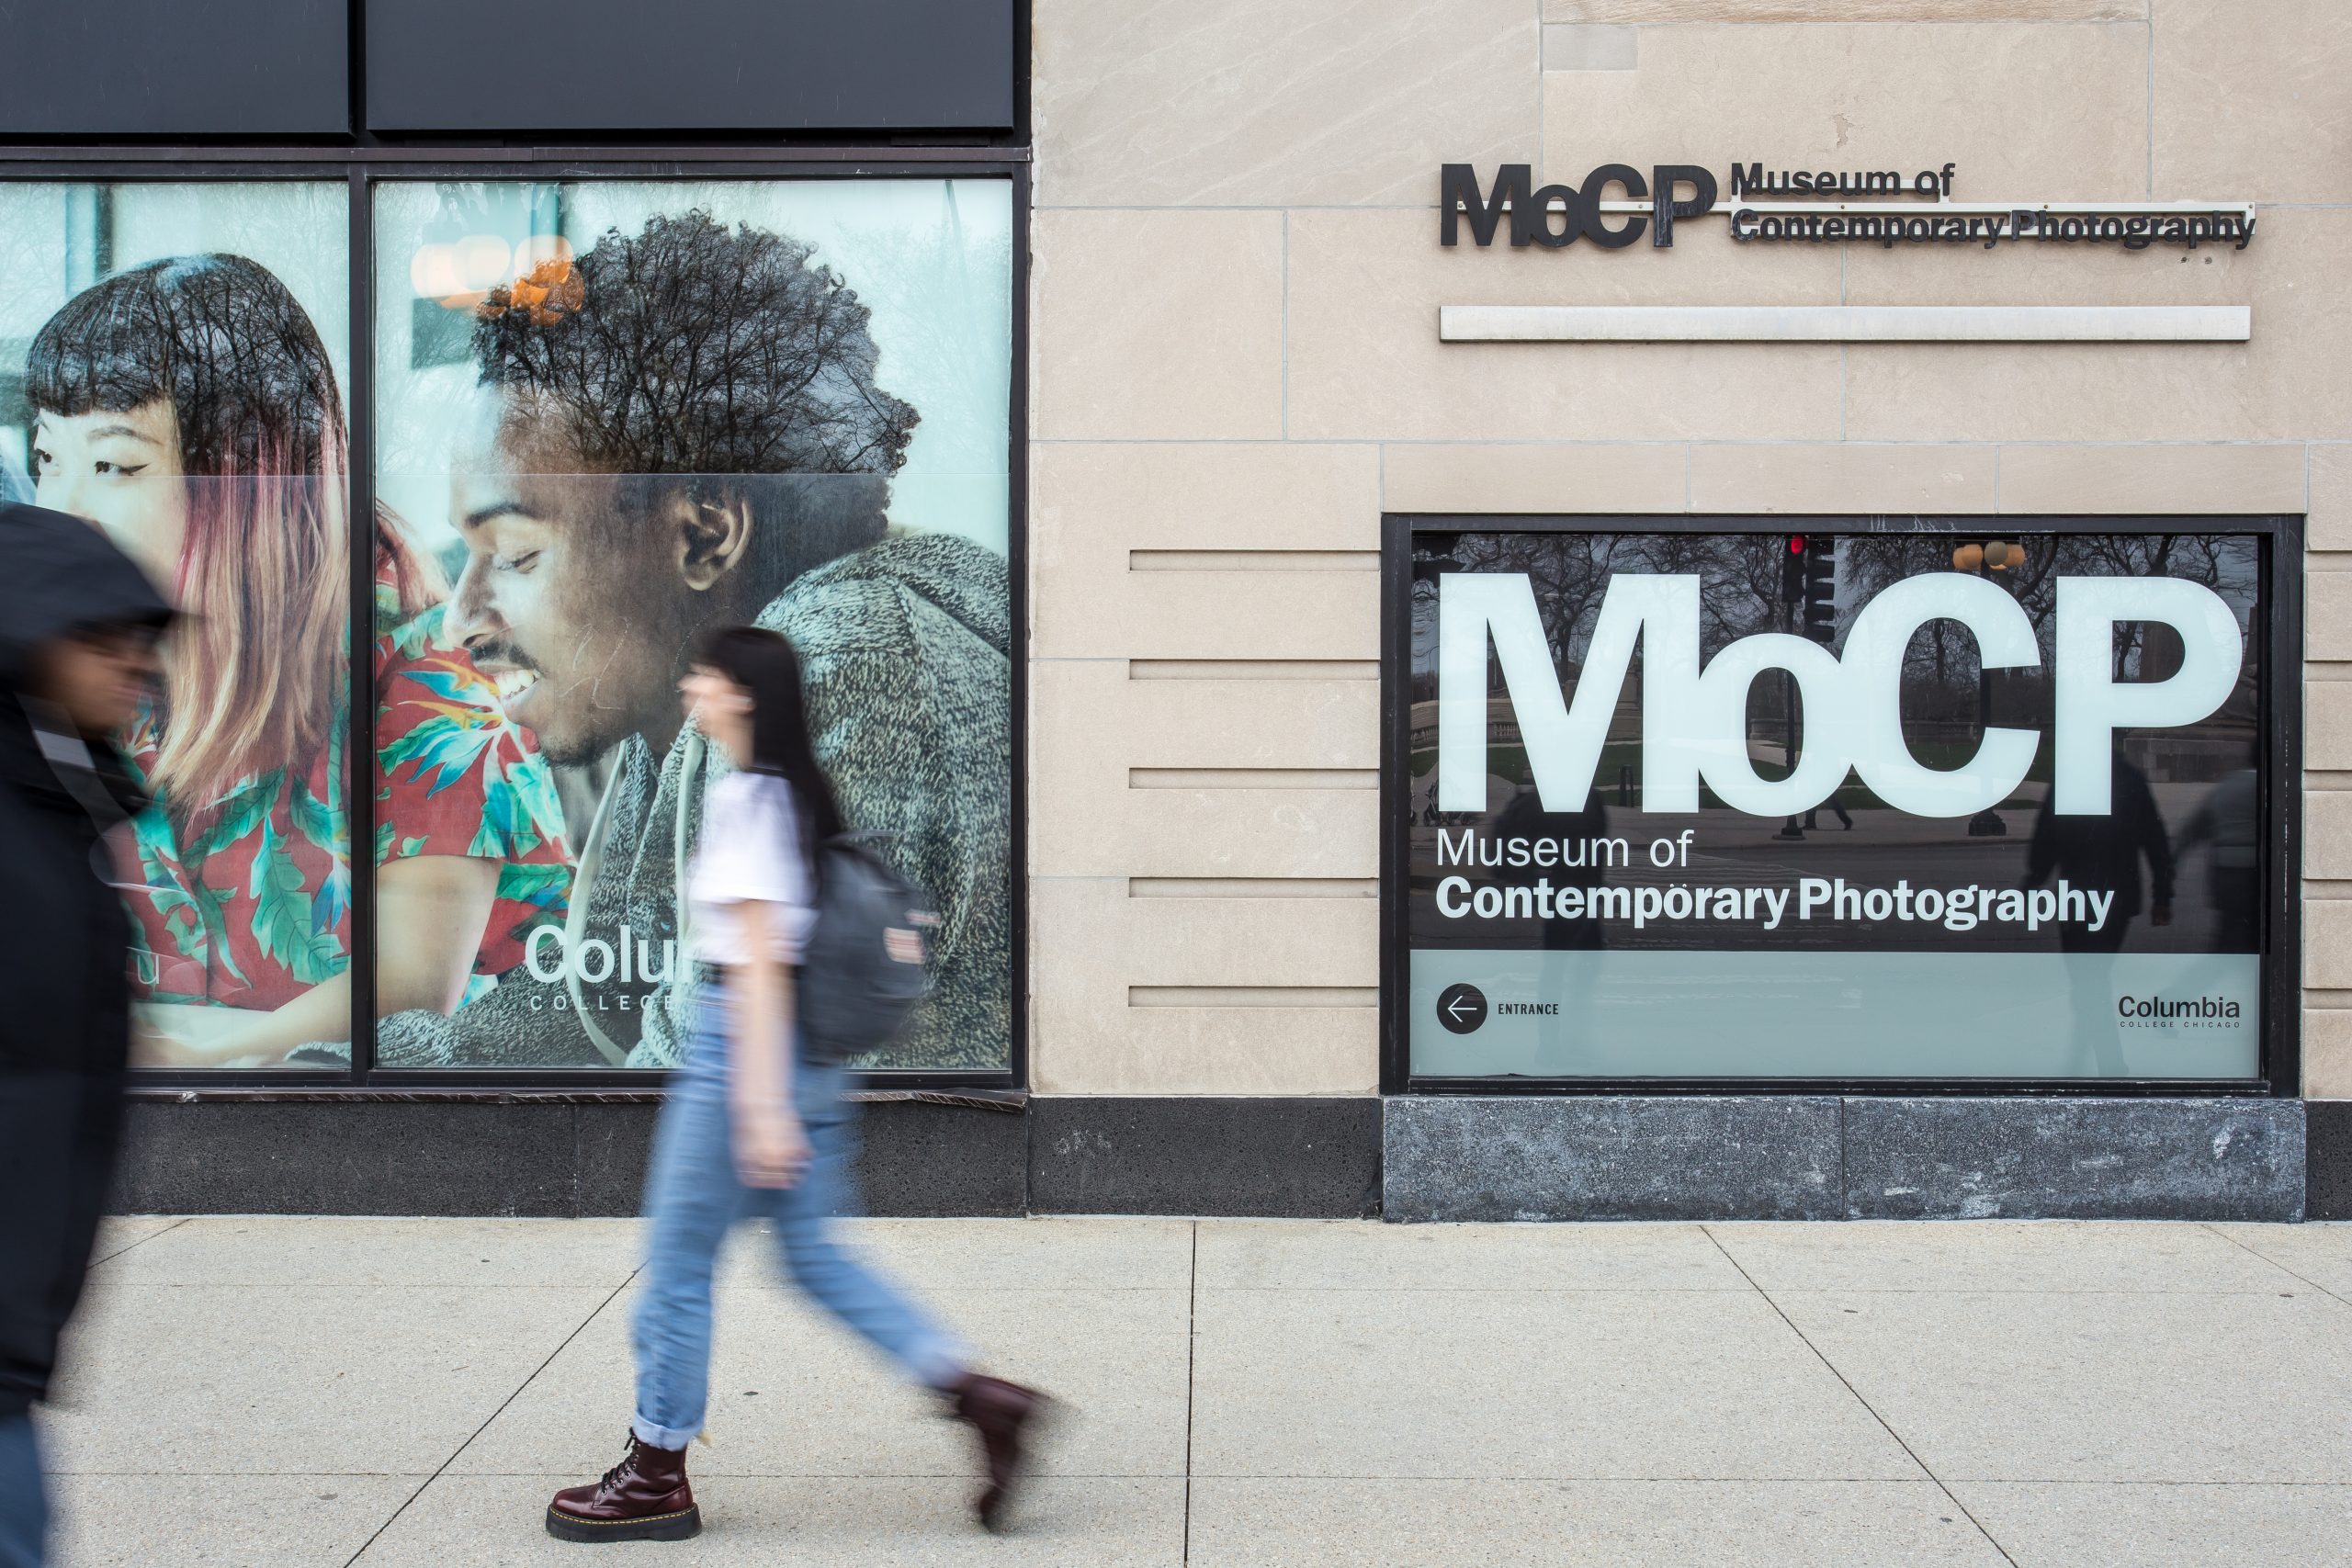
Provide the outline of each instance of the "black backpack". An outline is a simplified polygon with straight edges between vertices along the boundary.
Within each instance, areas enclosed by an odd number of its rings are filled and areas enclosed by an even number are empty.
[[[893,1039],[931,989],[930,948],[941,919],[929,895],[899,874],[875,852],[873,835],[845,832],[821,843],[816,856],[815,917],[797,971],[797,1010],[803,1054],[812,1062],[832,1064],[878,1049]]]

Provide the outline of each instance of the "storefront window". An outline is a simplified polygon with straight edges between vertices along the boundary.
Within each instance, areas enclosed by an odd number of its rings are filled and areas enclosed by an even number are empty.
[[[376,188],[376,815],[378,1065],[388,1067],[670,1067],[683,1049],[691,947],[678,893],[708,785],[726,765],[683,716],[675,685],[708,630],[747,621],[786,632],[803,653],[811,722],[846,815],[941,904],[933,999],[876,1067],[1002,1070],[1011,1064],[1011,624],[1007,561],[1012,199],[1002,180],[386,183]]]
[[[2247,1080],[2258,1077],[2268,915],[2265,544],[2256,531],[2161,532],[2018,518],[1996,530],[1866,531],[1850,520],[1770,533],[1416,529],[1411,536],[1402,788],[1410,1069],[1416,1077],[1581,1079]]]
[[[0,494],[83,516],[115,538],[188,616],[164,647],[164,685],[123,744],[154,804],[117,843],[116,874],[132,921],[137,1061],[174,1067],[323,1066],[347,1062],[353,936],[348,807],[347,511],[348,229],[342,183],[243,183],[0,185]]]

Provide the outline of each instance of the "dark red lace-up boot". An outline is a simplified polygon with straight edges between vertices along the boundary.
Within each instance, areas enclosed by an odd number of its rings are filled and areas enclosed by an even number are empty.
[[[976,1514],[983,1528],[994,1532],[1009,1521],[1008,1505],[1019,1482],[1025,1475],[1037,1425],[1052,1403],[1044,1394],[1007,1381],[968,1373],[946,1391],[953,1401],[952,1416],[971,1426],[980,1438],[988,1470],[988,1483],[974,1503]]]
[[[545,1523],[548,1533],[560,1539],[578,1541],[685,1540],[698,1534],[702,1523],[684,1471],[685,1450],[658,1449],[632,1437],[627,1455],[596,1483],[560,1490],[549,1504]]]

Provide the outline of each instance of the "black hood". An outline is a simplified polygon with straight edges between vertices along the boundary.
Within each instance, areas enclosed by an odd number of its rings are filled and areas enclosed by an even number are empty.
[[[94,526],[66,514],[28,505],[0,503],[0,691],[20,687],[31,649],[80,627],[116,624],[164,626],[174,613],[136,565]]]

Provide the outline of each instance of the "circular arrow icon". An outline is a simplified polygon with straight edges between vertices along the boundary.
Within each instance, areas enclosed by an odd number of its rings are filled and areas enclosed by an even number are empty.
[[[1436,1009],[1439,1021],[1445,1029],[1458,1034],[1465,1034],[1476,1031],[1482,1025],[1487,1014],[1488,1005],[1484,994],[1473,985],[1463,983],[1447,987],[1439,997]]]

